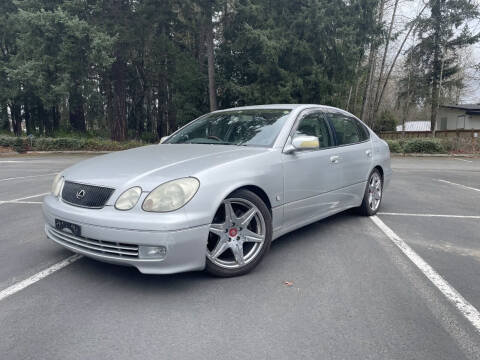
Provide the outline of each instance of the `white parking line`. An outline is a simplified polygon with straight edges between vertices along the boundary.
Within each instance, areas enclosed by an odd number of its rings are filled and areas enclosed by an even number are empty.
[[[44,278],[65,267],[69,265],[83,257],[83,255],[75,254],[39,272],[32,276],[9,287],[1,291],[0,292],[0,301],[20,291]]]
[[[471,163],[474,161],[458,158],[454,158],[452,159],[457,160]]]
[[[439,182],[441,182],[456,186],[466,189],[475,191],[480,192],[480,189],[475,188],[456,183],[441,179],[438,179]]]
[[[459,215],[439,214],[429,214],[409,213],[401,213],[383,212],[379,212],[378,215],[397,216],[403,216],[424,217],[432,217],[451,218],[455,218],[476,219],[480,219],[480,216],[472,215]]]
[[[12,160],[2,160],[4,161],[0,161],[0,163],[21,163],[26,161]]]
[[[15,177],[0,179],[0,182],[15,180],[31,178],[41,177],[54,175],[58,174],[57,172],[55,173],[50,173],[38,175],[32,175],[20,177]]]
[[[19,201],[28,199],[37,197],[44,196],[49,194],[49,192],[45,193],[44,193],[33,195],[20,198],[9,200],[0,201],[0,205],[4,203],[14,203],[19,202]]]
[[[27,201],[4,201],[6,202],[2,202],[2,204],[43,204],[43,202]]]
[[[385,234],[423,273],[444,295],[464,316],[475,327],[478,332],[480,332],[480,312],[472,305],[455,289],[444,279],[424,260],[391,229],[376,216],[369,217]]]

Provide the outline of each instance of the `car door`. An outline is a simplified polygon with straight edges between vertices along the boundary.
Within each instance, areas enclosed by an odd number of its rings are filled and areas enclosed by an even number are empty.
[[[320,110],[309,110],[302,113],[297,120],[290,134],[289,141],[296,135],[316,136],[319,140],[319,150],[298,151],[282,154],[284,173],[284,226],[291,229],[296,228],[334,212],[338,205],[335,198],[330,197],[330,192],[338,186],[339,174],[337,168],[331,159],[335,152],[333,135],[328,122]]]
[[[336,146],[337,166],[340,172],[339,176],[340,193],[340,199],[345,207],[352,206],[357,206],[361,203],[365,189],[365,185],[372,167],[372,144],[369,131],[359,120],[352,116],[347,115],[338,111],[330,110],[326,112],[326,116],[334,133]]]

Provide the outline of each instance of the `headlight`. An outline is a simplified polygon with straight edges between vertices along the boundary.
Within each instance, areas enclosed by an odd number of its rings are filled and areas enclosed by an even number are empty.
[[[137,203],[141,195],[142,191],[143,190],[139,187],[132,187],[121,194],[117,200],[115,204],[115,208],[119,210],[129,210],[133,208]]]
[[[60,173],[56,175],[53,182],[51,190],[52,194],[56,197],[58,197],[63,186],[64,182],[64,178]]]
[[[190,177],[175,180],[162,184],[152,191],[145,199],[142,206],[143,210],[151,212],[167,212],[176,210],[180,208],[190,201],[198,190],[200,183],[196,178]]]

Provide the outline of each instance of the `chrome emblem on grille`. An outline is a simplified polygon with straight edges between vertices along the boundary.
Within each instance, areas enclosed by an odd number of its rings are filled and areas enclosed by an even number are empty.
[[[76,193],[76,198],[80,200],[81,199],[85,197],[86,193],[86,191],[82,189],[80,190]]]

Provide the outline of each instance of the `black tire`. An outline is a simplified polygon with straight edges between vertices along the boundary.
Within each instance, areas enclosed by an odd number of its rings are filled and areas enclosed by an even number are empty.
[[[255,256],[250,262],[237,268],[228,268],[217,265],[207,255],[206,262],[206,271],[213,276],[222,277],[229,277],[240,276],[246,274],[255,268],[259,264],[270,248],[272,237],[272,222],[271,213],[261,198],[251,191],[244,189],[239,189],[230,194],[225,201],[229,199],[243,199],[251,203],[256,206],[264,220],[265,226],[263,245]],[[220,206],[217,212],[220,211]]]
[[[381,202],[383,194],[383,178],[379,170],[375,167],[370,174],[366,185],[364,195],[361,206],[357,208],[359,214],[365,216],[372,216],[376,214],[381,206]],[[370,189],[369,185],[370,185],[373,177],[378,177],[380,184],[380,197],[378,205],[373,209],[370,200],[370,193],[369,189]]]

